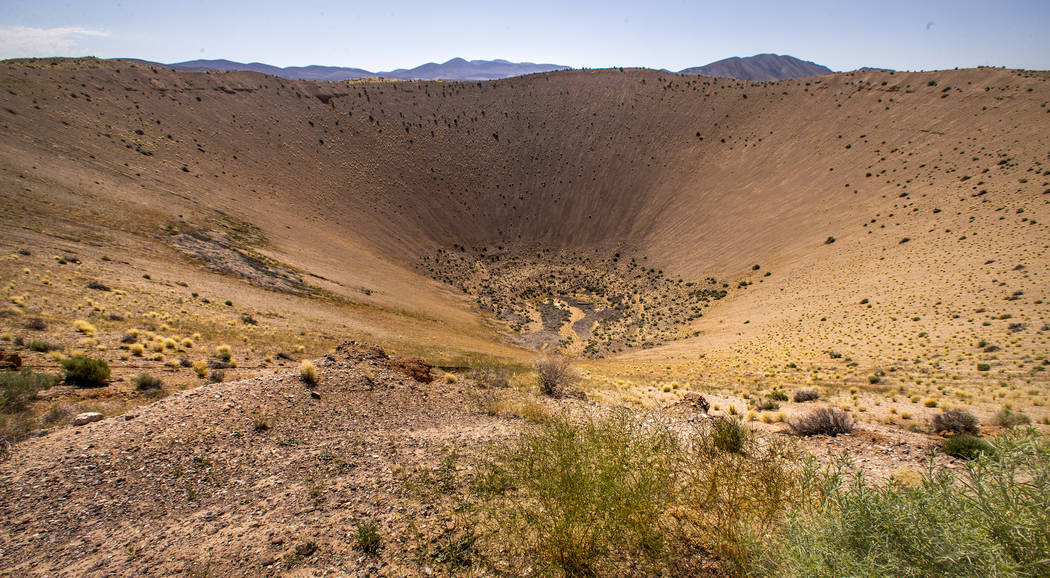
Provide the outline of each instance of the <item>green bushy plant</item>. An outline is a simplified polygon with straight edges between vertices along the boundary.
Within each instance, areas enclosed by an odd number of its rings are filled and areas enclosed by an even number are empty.
[[[74,356],[62,360],[62,366],[65,371],[67,382],[80,387],[91,387],[104,385],[106,380],[110,377],[110,368],[104,360],[82,356]]]

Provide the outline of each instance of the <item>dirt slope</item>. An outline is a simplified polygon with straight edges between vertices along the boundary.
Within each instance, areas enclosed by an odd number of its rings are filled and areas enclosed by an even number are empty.
[[[381,308],[403,310],[464,326],[466,303],[419,276],[418,260],[438,247],[530,244],[606,252],[622,246],[672,275],[761,281],[721,315],[711,310],[700,323],[707,349],[796,326],[820,304],[875,298],[898,317],[913,304],[927,320],[943,289],[958,289],[942,310],[987,309],[992,301],[978,295],[1016,264],[1027,266],[1021,302],[996,303],[1038,330],[1046,284],[1037,274],[1045,265],[1047,162],[1047,78],[1042,74],[990,69],[922,73],[858,72],[771,84],[684,77],[643,70],[566,71],[485,83],[400,82],[310,83],[244,73],[189,73],[100,61],[4,62],[3,191],[5,238],[62,227],[98,235],[114,229],[150,236],[161,227],[192,228],[228,214],[259,229],[267,241],[264,252],[291,266],[332,281],[331,290]],[[804,350],[830,348],[824,331],[805,329]]]
[[[390,369],[374,348],[348,346],[320,361],[317,387],[309,388],[295,375],[279,374],[234,383],[209,385],[169,397],[137,412],[77,428],[64,428],[21,444],[17,453],[0,466],[3,485],[1,543],[4,573],[62,576],[195,573],[199,575],[276,575],[278,571],[322,569],[358,575],[414,575],[421,569],[412,556],[418,533],[441,535],[447,520],[435,516],[438,504],[412,492],[407,484],[422,471],[433,471],[446,453],[455,450],[463,457],[509,434],[508,422],[479,413],[458,387],[436,382],[424,385]],[[382,555],[373,558],[353,549],[357,524],[375,521],[383,538],[390,541]],[[311,543],[315,550],[295,552]]]

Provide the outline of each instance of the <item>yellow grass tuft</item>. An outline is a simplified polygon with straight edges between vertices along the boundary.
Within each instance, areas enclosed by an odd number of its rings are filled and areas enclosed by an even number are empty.
[[[309,360],[303,360],[299,367],[299,375],[301,380],[307,383],[315,383],[317,378],[317,369],[313,362]]]
[[[82,319],[77,319],[79,320],[74,321],[74,326],[77,331],[89,336],[91,336],[95,334],[97,330],[92,324]]]

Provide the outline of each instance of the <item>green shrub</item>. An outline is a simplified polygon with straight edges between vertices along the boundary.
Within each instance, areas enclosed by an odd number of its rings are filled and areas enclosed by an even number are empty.
[[[711,440],[714,448],[720,451],[733,453],[737,453],[742,451],[750,436],[750,432],[744,424],[738,419],[721,417],[712,421],[711,434]]]
[[[25,346],[32,351],[45,353],[54,350],[60,349],[61,347],[41,340],[30,340],[25,343]]]
[[[1009,408],[1004,408],[995,416],[995,423],[1001,426],[1010,428],[1022,425],[1027,425],[1031,423],[1031,418],[1022,412],[1015,412]]]
[[[66,374],[65,381],[79,387],[88,387],[104,385],[106,380],[110,377],[110,368],[104,360],[79,356],[74,356],[66,359],[61,362]]]
[[[576,422],[565,416],[555,416],[523,434],[486,479],[503,480],[495,487],[506,490],[506,501],[496,510],[502,541],[517,549],[522,556],[540,558],[535,562],[569,575],[593,575],[607,572],[628,560],[651,563],[665,553],[666,534],[659,521],[675,499],[675,467],[680,457],[678,441],[668,428],[648,424],[623,409],[610,415]]]
[[[28,369],[23,369],[19,372],[9,371],[0,371],[0,412],[7,413],[23,411],[28,403],[33,400],[38,391],[52,387],[59,381],[58,376],[44,373],[35,373]]]
[[[132,381],[135,385],[137,390],[144,391],[144,390],[159,389],[162,385],[162,381],[160,378],[152,376],[146,373],[142,373],[133,377]]]
[[[777,535],[769,541],[752,569],[757,574],[816,577],[865,576],[1045,576],[1050,565],[1050,480],[1050,444],[1035,432],[1005,435],[995,441],[995,452],[981,454],[958,473],[947,469],[933,470],[914,488],[899,484],[873,485],[859,475],[846,477],[839,467],[821,471],[811,467],[803,477],[807,499],[799,502],[784,520]]]
[[[963,433],[949,438],[943,443],[942,448],[945,454],[962,459],[975,459],[981,453],[990,453],[995,450],[988,442],[972,435]]]
[[[783,401],[785,402],[789,400],[788,396],[784,391],[773,389],[767,396],[768,399],[776,401]]]
[[[369,520],[358,523],[356,526],[354,538],[357,549],[366,554],[371,555],[378,553],[381,545],[381,538],[378,531],[378,525],[373,520]]]
[[[971,413],[965,410],[956,410],[952,409],[943,411],[932,419],[931,425],[934,432],[941,432],[977,434],[979,430],[978,425],[978,419]]]
[[[773,400],[768,398],[759,398],[755,404],[756,409],[762,411],[767,411],[776,410],[780,408],[780,404]]]
[[[982,372],[986,372],[990,371],[991,367],[990,364],[984,363],[978,363],[977,366],[977,370]]]

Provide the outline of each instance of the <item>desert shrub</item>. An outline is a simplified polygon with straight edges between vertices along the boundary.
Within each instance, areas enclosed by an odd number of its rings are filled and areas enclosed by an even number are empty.
[[[680,462],[680,447],[670,428],[646,423],[626,410],[618,410],[609,415],[574,421],[565,415],[552,417],[524,434],[483,479],[502,481],[489,487],[499,491],[504,501],[497,502],[496,515],[502,539],[524,557],[539,557],[535,562],[568,575],[603,574],[629,559],[635,564],[652,563],[666,553],[666,532],[659,520],[675,500],[675,465]]]
[[[201,360],[192,363],[192,367],[196,375],[202,379],[206,377],[209,369],[207,361]]]
[[[225,379],[225,372],[221,369],[211,369],[209,376],[210,381],[214,383],[222,383]]]
[[[29,330],[42,331],[47,329],[47,323],[40,318],[32,318],[27,320],[24,326]]]
[[[356,548],[365,554],[372,555],[378,553],[381,545],[381,538],[378,529],[377,523],[371,520],[367,520],[357,524],[355,528],[354,540]]]
[[[801,389],[794,392],[793,397],[793,402],[804,402],[813,401],[819,399],[819,394],[816,390],[808,389]]]
[[[104,360],[82,356],[75,356],[64,359],[61,363],[66,374],[65,381],[79,387],[103,386],[110,375],[110,368]]]
[[[225,344],[220,344],[216,349],[215,356],[220,359],[228,362],[232,357],[232,352],[230,346]]]
[[[53,404],[40,416],[39,420],[42,426],[47,427],[69,423],[75,414],[75,408],[71,404],[59,402]]]
[[[7,413],[12,413],[24,410],[29,402],[33,400],[38,391],[52,387],[59,381],[59,376],[43,373],[35,373],[28,369],[23,369],[19,372],[9,371],[0,371],[0,412]]]
[[[768,542],[754,569],[758,574],[823,577],[850,576],[1046,576],[1050,558],[1050,468],[1050,444],[1035,432],[1005,435],[995,440],[995,452],[982,454],[957,473],[947,469],[934,470],[913,487],[900,484],[872,485],[858,476],[843,476],[841,469],[811,470],[804,477],[807,500],[799,503],[782,523],[778,535]]]
[[[756,409],[762,411],[772,410],[776,410],[780,408],[780,404],[779,403],[768,398],[759,398],[755,403]]]
[[[14,443],[25,438],[31,432],[37,427],[37,421],[30,416],[24,413],[18,413],[14,414],[0,414],[0,458],[7,454]]]
[[[977,366],[977,370],[982,372],[986,372],[990,371],[991,367],[990,364],[984,363],[978,363]]]
[[[578,381],[578,377],[569,360],[563,357],[553,355],[542,358],[535,363],[535,368],[541,393],[554,397],[562,397]]]
[[[1016,412],[1009,408],[1004,408],[995,416],[995,423],[1000,426],[1010,428],[1022,425],[1026,425],[1031,423],[1031,418],[1022,412]]]
[[[513,374],[509,368],[494,366],[492,367],[480,367],[474,368],[468,373],[468,377],[483,387],[500,388],[506,388],[510,386],[510,380]]]
[[[932,428],[935,432],[943,432],[977,434],[979,430],[978,425],[978,419],[971,412],[964,410],[956,410],[952,409],[943,411],[934,417],[931,422]]]
[[[835,435],[851,433],[853,428],[853,420],[843,411],[836,408],[825,407],[816,409],[808,414],[790,421],[789,425],[793,432],[801,436],[820,435]]]
[[[789,400],[789,398],[787,394],[781,390],[773,389],[766,397],[769,399],[775,401],[783,401],[785,402]]]
[[[869,375],[868,378],[869,383],[874,385],[880,383],[882,380],[881,376],[877,375]]]
[[[687,455],[687,460],[682,466],[682,480],[673,528],[674,546],[677,561],[700,552],[719,561],[723,575],[751,575],[755,557],[777,529],[782,518],[792,505],[800,501],[799,454],[794,445],[775,440],[761,446],[750,436],[741,452],[705,452],[703,456]],[[697,568],[675,568],[675,575],[701,575]],[[703,434],[694,443],[702,447],[711,443]]]
[[[975,459],[981,453],[990,453],[995,450],[988,442],[972,435],[964,433],[947,438],[941,447],[945,454],[962,459]]]
[[[162,385],[162,380],[146,373],[140,373],[132,378],[132,381],[135,385],[137,390],[142,391],[155,389],[159,389]]]
[[[24,343],[29,350],[36,352],[46,353],[51,351],[60,349],[60,346],[40,340],[31,340]]]
[[[715,449],[724,452],[737,453],[743,451],[744,447],[750,436],[750,432],[747,428],[739,419],[722,417],[712,421],[711,428],[711,441]]]
[[[302,381],[308,384],[315,384],[317,377],[317,367],[309,360],[303,360],[299,367],[299,376]]]

